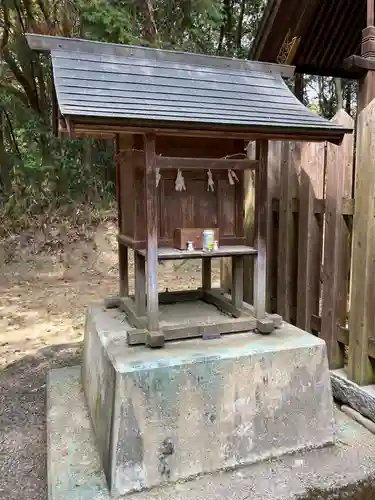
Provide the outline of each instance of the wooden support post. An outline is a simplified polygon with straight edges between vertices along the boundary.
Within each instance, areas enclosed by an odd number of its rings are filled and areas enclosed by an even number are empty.
[[[367,27],[370,26],[374,26],[374,0],[367,0]]]
[[[155,145],[155,136],[147,133],[144,137],[145,165],[145,185],[146,207],[147,245],[147,302],[148,330],[149,330],[147,343],[152,347],[161,347],[164,343],[164,336],[159,331],[158,285],[158,265],[157,250],[158,246],[157,235],[158,214],[157,205],[156,174],[156,169],[155,164],[156,160]]]
[[[129,265],[128,258],[128,248],[124,245],[119,243],[118,247],[119,263],[119,281],[120,279],[119,288],[120,297],[124,297],[129,295],[129,282],[128,269]]]
[[[254,247],[255,233],[254,223],[255,211],[255,183],[256,171],[253,170],[244,172],[244,205],[245,225],[244,229],[246,245]],[[254,259],[250,257],[244,257],[244,301],[250,304],[254,304],[254,299],[253,295],[254,289]],[[250,142],[247,147],[247,155],[249,159],[256,159],[256,142]]]
[[[243,294],[244,272],[244,260],[243,256],[232,256],[232,284],[231,288],[232,304],[235,308],[241,308],[243,301]]]
[[[319,315],[319,307],[321,287],[321,270],[323,223],[323,211],[316,211],[316,199],[323,199],[324,177],[324,169],[326,153],[324,143],[304,143],[301,150],[301,165],[299,195],[298,247],[297,304],[296,325],[303,330],[311,331],[311,314]]]
[[[137,316],[142,317],[146,316],[146,286],[145,263],[145,258],[137,252],[134,252],[135,276],[135,298],[136,312]]]
[[[210,290],[211,288],[211,263],[212,259],[208,257],[204,257],[202,260],[202,286],[203,290]]]
[[[355,208],[353,228],[352,279],[349,324],[350,337],[349,344],[348,377],[359,385],[371,384],[375,382],[375,373],[368,354],[368,343],[369,337],[374,335],[375,321],[374,309],[375,297],[374,265],[375,261],[375,221],[374,214],[375,178],[375,99],[366,108],[359,113],[357,124],[356,163]]]
[[[344,346],[338,342],[338,328],[346,326],[346,318],[348,286],[348,264],[341,258],[348,255],[348,239],[346,223],[342,214],[343,200],[347,190],[348,173],[353,171],[353,134],[347,134],[339,147],[332,144],[327,144],[326,190],[325,211],[325,227],[323,277],[322,283],[323,293],[320,337],[326,341],[329,362],[331,370],[344,367]],[[348,128],[355,126],[353,120],[344,110],[340,110],[333,120],[336,123]],[[341,300],[342,293],[345,298],[345,303]]]
[[[266,312],[276,312],[274,305],[275,299],[277,295],[277,277],[278,272],[277,263],[277,259],[278,233],[274,224],[274,215],[272,209],[272,200],[280,197],[280,172],[281,146],[282,142],[278,141],[270,141],[269,146],[267,170],[268,179],[267,180],[267,232],[267,255],[266,272],[267,276],[266,287]]]
[[[374,22],[374,6],[373,4],[374,0],[367,0],[368,2],[368,26],[362,31],[361,58],[366,62],[373,63],[375,59],[375,27],[373,26]],[[375,71],[369,70],[365,76],[360,81],[359,89],[358,110],[359,112],[365,109],[368,104],[375,98]]]
[[[121,162],[118,155],[125,149],[132,146],[133,140],[133,136],[119,136],[117,133],[116,138],[116,149],[115,147],[116,155],[115,159],[116,169],[116,193],[118,213],[118,223],[119,233],[122,233],[124,213],[122,213],[123,197],[126,198],[126,193],[122,193],[122,187],[124,183],[122,180],[122,172]],[[129,295],[129,272],[128,251],[128,247],[119,242],[118,243],[119,273],[119,293],[121,297],[125,297]]]
[[[259,162],[259,166],[256,173],[255,186],[255,247],[258,251],[254,268],[254,311],[256,319],[261,319],[265,317],[266,309],[267,259],[268,214],[268,173],[267,169],[268,165],[268,140],[258,140],[256,146],[256,155]]]
[[[301,170],[300,186],[299,227],[298,258],[298,272],[297,295],[297,319],[296,323],[299,328],[310,331],[310,325],[312,312],[311,301],[311,283],[313,278],[312,273],[312,258],[315,226],[314,215],[314,202],[315,198],[313,189],[308,174],[303,170]]]
[[[301,144],[289,142],[282,143],[281,156],[280,182],[279,225],[277,271],[277,312],[282,316],[285,321],[290,322],[294,319],[292,312],[293,306],[295,306],[296,284],[296,273],[297,253],[296,251],[297,239],[295,223],[295,217],[293,213],[293,201],[297,196],[297,188],[298,184],[297,175],[301,160]]]

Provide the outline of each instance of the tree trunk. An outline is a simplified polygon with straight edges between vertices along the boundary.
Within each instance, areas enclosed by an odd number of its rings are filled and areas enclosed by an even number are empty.
[[[242,37],[243,21],[244,17],[245,7],[246,0],[242,0],[241,3],[240,11],[236,32],[236,48],[238,53],[241,50],[242,46]]]
[[[150,43],[154,43],[157,37],[158,33],[154,15],[153,0],[140,0],[140,5],[145,17],[144,30],[144,38]]]
[[[304,99],[304,75],[299,73],[296,73],[295,76],[295,95],[298,99],[299,101],[303,103]]]
[[[343,95],[342,82],[341,78],[336,78],[334,79],[335,85],[336,96],[337,108],[336,110],[337,112],[343,109]]]

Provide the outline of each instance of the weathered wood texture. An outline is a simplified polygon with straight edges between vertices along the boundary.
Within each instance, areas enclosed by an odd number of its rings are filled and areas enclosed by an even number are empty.
[[[325,144],[309,143],[302,145],[299,196],[300,203],[299,212],[298,243],[298,267],[297,290],[297,306],[296,325],[304,330],[311,331],[311,314],[319,314],[320,288],[320,276],[322,251],[323,219],[321,215],[316,215],[314,209],[315,199],[322,199],[324,190]]]
[[[243,141],[229,139],[220,141],[208,138],[204,139],[196,139],[196,145],[191,138],[177,138],[172,141],[162,136],[157,136],[155,140],[155,168],[158,168],[157,162],[165,166],[172,167],[160,170],[161,177],[156,192],[159,215],[157,225],[158,247],[172,247],[174,243],[174,233],[176,228],[218,227],[220,245],[244,244],[243,219],[243,183],[244,171],[237,170],[238,181],[233,186],[228,182],[228,169],[223,169],[222,163],[234,167],[242,162],[250,166],[256,163],[242,158],[245,154]],[[120,228],[120,238],[134,248],[145,248],[147,239],[145,202],[146,198],[144,165],[145,155],[142,142],[138,136],[133,136],[132,142],[127,139],[129,146],[123,148],[119,157],[122,174],[121,192],[122,198],[122,213],[127,215],[123,218]],[[181,168],[187,191],[175,191],[176,168]],[[206,166],[214,166],[211,170],[214,182],[214,192],[206,190],[208,178]],[[241,159],[229,159],[234,156]],[[124,135],[122,141],[127,140]]]
[[[255,207],[255,247],[257,250],[257,255],[254,272],[254,311],[256,319],[261,319],[265,317],[267,304],[266,302],[267,294],[267,245],[269,234],[268,221],[268,208],[269,204],[268,189],[268,140],[257,141],[257,149],[256,153],[259,164],[255,179],[256,186]]]
[[[297,239],[298,231],[296,214],[293,210],[293,201],[298,197],[298,176],[300,171],[301,159],[301,144],[286,142],[282,144],[281,154],[280,179],[280,192],[278,212],[278,243],[277,266],[277,311],[283,318],[286,322],[295,322],[295,317],[297,294],[297,268],[298,256]]]
[[[265,309],[270,312],[273,310],[272,305],[276,296],[276,288],[277,284],[274,278],[277,274],[277,244],[278,240],[277,227],[277,218],[272,208],[272,200],[278,196],[280,179],[280,166],[281,142],[269,143],[267,157],[267,177],[260,180],[266,187],[265,209],[264,218],[265,236],[267,259],[265,264],[266,274],[266,286]],[[256,233],[255,228],[256,186],[259,169],[253,171],[249,171],[244,173],[244,231],[246,244],[250,246],[255,246]],[[254,303],[254,281],[255,263],[254,258],[244,257],[244,285],[243,290],[244,296],[244,300],[249,303]],[[222,261],[221,268],[221,287],[227,291],[231,291],[232,283],[232,270],[230,258]],[[256,156],[256,141],[248,143],[247,150],[249,160],[259,160]],[[262,158],[264,163],[266,158]]]
[[[331,371],[331,379],[333,395],[335,399],[342,403],[349,405],[366,417],[375,422],[375,392],[373,387],[362,387],[349,380],[346,371],[343,369],[339,369]]]
[[[254,246],[255,234],[254,228],[255,206],[255,171],[246,171],[244,174],[244,187],[245,191],[244,196],[245,207],[244,205],[245,227],[244,229],[245,233],[245,241],[247,245]],[[244,300],[253,305],[253,294],[254,288],[253,284],[254,274],[254,259],[246,257],[244,259]],[[255,159],[256,155],[256,146],[255,142],[250,142],[247,147],[247,154],[249,159]]]
[[[144,139],[145,161],[145,173],[146,213],[147,241],[147,306],[148,328],[150,333],[157,332],[159,327],[158,310],[158,259],[157,255],[158,241],[157,227],[158,215],[156,184],[156,171],[155,162],[156,158],[155,147],[155,136],[151,135],[146,135]]]
[[[337,334],[338,327],[346,326],[348,295],[349,291],[350,249],[351,241],[350,232],[342,213],[343,199],[349,196],[352,188],[353,156],[354,139],[352,135],[347,135],[341,146],[327,144],[325,212],[325,224],[323,253],[322,296],[321,329],[320,335],[325,341],[327,345],[328,356],[331,368],[336,369],[344,366],[344,346],[338,341]],[[350,127],[354,125],[353,119],[342,109],[333,119],[337,123]]]
[[[133,142],[133,136],[122,136],[116,135],[116,142],[115,158],[116,170],[116,193],[118,212],[118,224],[119,232],[122,232],[123,221],[128,215],[126,208],[125,210],[124,198],[127,194],[127,188],[124,189],[124,178],[126,174],[125,170],[126,166],[120,160],[120,156],[122,152],[132,146]],[[127,296],[129,292],[128,248],[119,242],[118,246],[119,268],[119,290],[120,296]]]
[[[368,350],[368,338],[374,335],[375,319],[374,311],[375,295],[374,265],[375,261],[375,219],[373,215],[375,188],[375,101],[372,101],[364,110],[359,113],[357,125],[356,166],[355,198],[356,202],[353,224],[353,241],[352,274],[349,325],[350,336],[349,349],[348,372],[350,379],[361,385],[366,385],[375,382],[375,376]]]
[[[363,212],[363,200],[353,199],[353,179],[354,165],[353,152],[354,134],[348,134],[340,146],[329,144],[284,143],[278,148],[270,144],[269,155],[267,196],[271,198],[271,216],[268,212],[267,253],[267,287],[266,295],[270,301],[266,306],[266,311],[279,313],[285,320],[321,336],[327,343],[330,365],[335,368],[343,366],[343,347],[349,345],[349,336],[355,342],[356,336],[348,332],[348,316],[351,258],[352,221],[354,213]],[[254,229],[253,186],[251,180],[245,189],[245,238],[253,242]],[[334,119],[348,128],[353,125],[352,119],[342,110]],[[247,286],[254,276],[245,264],[244,289],[245,300],[252,303],[247,292]],[[222,281],[223,289],[231,290],[231,267],[226,266]],[[374,203],[368,203],[364,216],[369,222],[374,220]],[[375,354],[370,338],[366,344],[367,354],[371,357]],[[256,175],[257,171],[247,173],[248,177]],[[372,183],[364,181],[368,190]]]
[[[275,312],[273,304],[277,295],[277,291],[278,263],[277,259],[278,239],[279,235],[278,230],[278,218],[272,209],[272,200],[279,197],[280,189],[280,163],[282,142],[277,141],[273,141],[269,143],[268,153],[267,180],[267,214],[266,218],[267,230],[267,259],[266,268],[267,272],[266,287],[266,311],[270,313]]]

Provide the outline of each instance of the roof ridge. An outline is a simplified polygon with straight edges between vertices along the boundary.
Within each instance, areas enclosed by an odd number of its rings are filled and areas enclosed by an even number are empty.
[[[31,49],[41,51],[63,50],[64,51],[114,55],[125,57],[132,57],[140,59],[149,59],[159,61],[167,61],[174,63],[204,67],[226,68],[231,70],[252,71],[277,74],[288,78],[294,76],[294,68],[291,66],[232,58],[179,51],[173,51],[164,49],[145,47],[133,45],[126,45],[87,40],[76,38],[57,37],[46,35],[27,33],[26,38]]]

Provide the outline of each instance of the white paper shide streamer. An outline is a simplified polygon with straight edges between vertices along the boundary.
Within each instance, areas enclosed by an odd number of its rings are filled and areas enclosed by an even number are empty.
[[[208,170],[207,174],[208,176],[208,180],[207,191],[214,191],[214,183],[211,170]]]
[[[234,182],[239,182],[239,180],[234,170],[230,169],[228,171],[228,180],[230,185],[234,185],[236,183]]]
[[[175,182],[175,190],[178,191],[186,191],[186,188],[184,178],[180,169],[178,169],[177,174],[177,176]]]
[[[160,168],[156,168],[156,187],[158,187],[161,177],[160,170]]]

